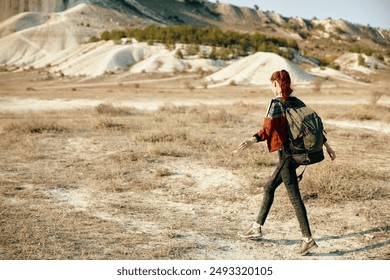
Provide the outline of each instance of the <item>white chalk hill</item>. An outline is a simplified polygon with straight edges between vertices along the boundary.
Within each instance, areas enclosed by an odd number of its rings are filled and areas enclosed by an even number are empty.
[[[274,71],[284,69],[290,73],[292,81],[295,85],[302,84],[308,84],[315,78],[313,75],[309,74],[290,61],[274,53],[263,52],[259,52],[240,60],[207,77],[206,80],[215,84],[212,86],[223,86],[231,84],[269,85],[271,76]]]

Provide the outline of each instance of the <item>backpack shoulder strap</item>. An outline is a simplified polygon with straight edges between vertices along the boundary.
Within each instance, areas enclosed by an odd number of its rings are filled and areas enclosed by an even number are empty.
[[[292,96],[289,100],[285,101],[280,100],[285,107],[286,108],[299,108],[306,107],[305,103],[301,101],[301,100],[296,97]]]

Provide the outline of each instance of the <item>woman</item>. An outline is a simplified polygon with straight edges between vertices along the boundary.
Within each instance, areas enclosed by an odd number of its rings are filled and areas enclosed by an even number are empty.
[[[271,78],[272,88],[275,98],[271,100],[266,116],[264,120],[263,128],[250,139],[239,144],[239,149],[243,150],[258,142],[266,140],[269,152],[279,151],[279,163],[271,178],[266,184],[264,188],[264,195],[262,204],[256,220],[248,232],[239,235],[244,238],[257,238],[262,236],[261,228],[264,224],[273,202],[275,190],[282,182],[286,185],[288,195],[297,216],[302,234],[301,255],[305,255],[314,249],[318,247],[312,237],[305,207],[300,194],[296,170],[299,165],[292,158],[288,156],[288,150],[289,143],[287,131],[287,121],[285,113],[285,109],[281,102],[290,100],[296,103],[304,105],[302,101],[292,95],[291,80],[288,72],[284,70],[273,72]],[[335,160],[336,156],[334,151],[327,142],[324,135],[324,144],[331,160]]]

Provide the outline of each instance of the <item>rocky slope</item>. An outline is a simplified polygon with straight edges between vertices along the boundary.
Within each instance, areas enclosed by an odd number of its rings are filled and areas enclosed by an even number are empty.
[[[8,18],[14,15],[25,12],[44,12],[46,13],[63,11],[71,7],[76,4],[77,0],[18,0],[0,0],[0,21]]]
[[[258,31],[267,34],[278,35],[283,37],[294,38],[299,41],[322,38],[343,41],[347,43],[363,42],[372,46],[390,47],[390,30],[354,24],[343,20],[333,20],[329,19],[323,20],[295,18],[288,18],[273,12],[254,9],[226,4],[217,4],[206,1],[196,0],[167,0],[163,1],[155,0],[51,0],[1,0],[0,5],[0,22],[19,13],[26,12],[41,12],[46,13],[63,11],[81,3],[85,3],[111,10],[116,17],[125,14],[135,16],[141,19],[146,19],[155,24],[169,25],[182,24],[201,26],[217,26],[224,29],[232,29],[251,32]]]
[[[390,41],[390,30],[386,30],[353,24],[342,20],[309,20],[297,18],[287,18],[273,12],[195,0],[168,0],[164,1],[152,0],[75,0],[61,1],[49,0],[19,1],[1,0],[0,5],[0,46],[0,64],[4,67],[13,66],[27,68],[45,68],[49,71],[69,75],[77,75],[96,76],[132,66],[132,70],[140,72],[157,71],[195,71],[199,69],[214,71],[225,66],[219,62],[191,59],[182,61],[176,57],[174,49],[167,53],[164,46],[151,47],[147,45],[122,44],[84,43],[94,36],[99,36],[104,30],[121,29],[151,25],[174,25],[215,26],[225,30],[232,30],[244,32],[259,32],[263,34],[289,39],[295,39],[298,43],[300,51],[295,51],[293,63],[310,63],[312,68],[320,63],[312,57],[321,58],[331,57],[333,61],[341,57],[337,62],[343,71],[351,69],[361,72],[387,69],[386,60],[388,60]],[[376,54],[382,55],[382,60],[365,55],[361,58],[357,55],[343,57],[350,47],[358,44],[362,50],[369,49]],[[235,80],[245,82],[248,78],[226,77],[220,81]],[[363,66],[359,64],[359,60],[364,59]]]

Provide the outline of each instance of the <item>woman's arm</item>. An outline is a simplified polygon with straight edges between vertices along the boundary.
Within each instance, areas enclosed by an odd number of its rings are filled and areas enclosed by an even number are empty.
[[[239,148],[240,150],[244,150],[244,149],[248,148],[254,144],[258,142],[256,138],[257,137],[253,137],[249,139],[244,141],[239,144]]]
[[[333,149],[332,149],[327,141],[324,144],[324,145],[326,148],[327,152],[329,155],[332,161],[335,159],[336,159],[336,154]]]

